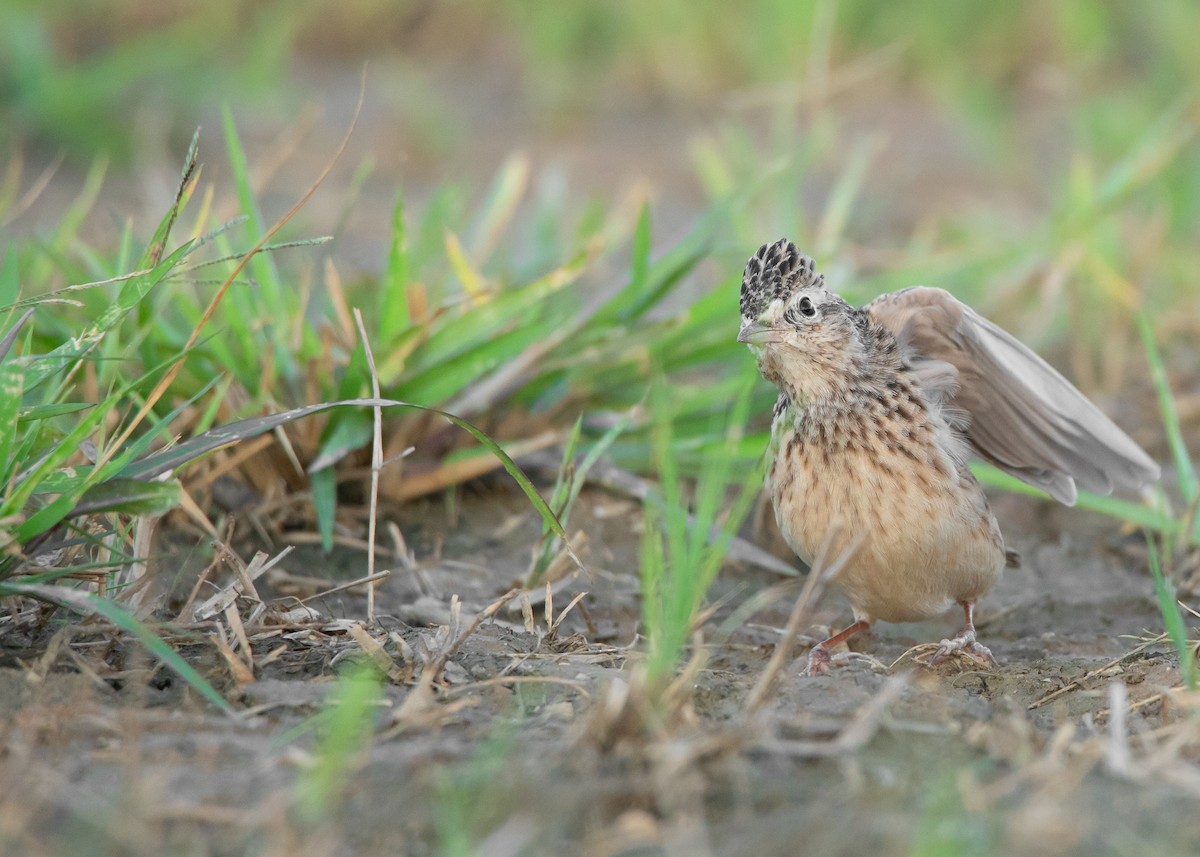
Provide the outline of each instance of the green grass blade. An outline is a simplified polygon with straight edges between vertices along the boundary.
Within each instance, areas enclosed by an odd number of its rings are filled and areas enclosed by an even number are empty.
[[[129,479],[111,479],[89,488],[70,511],[67,518],[106,512],[117,512],[130,515],[161,515],[178,506],[182,498],[182,488],[178,481],[172,480],[165,482],[151,482]]]
[[[728,220],[730,211],[741,195],[723,201],[697,220],[683,239],[669,249],[657,260],[649,263],[650,229],[649,215],[644,212],[635,231],[631,275],[625,287],[616,292],[603,308],[594,315],[587,327],[604,332],[610,332],[613,326],[639,320],[660,303],[683,278],[703,259],[708,256],[715,236]]]
[[[651,245],[652,247],[650,210],[648,203],[643,203],[635,229],[633,237],[629,283],[627,288],[635,306],[643,300],[648,290]]]
[[[0,507],[0,517],[20,512],[28,500],[38,489],[41,482],[59,467],[79,449],[82,443],[104,419],[106,414],[115,408],[120,398],[119,394],[112,394],[96,408],[84,414],[68,434],[63,437],[36,466],[30,469]],[[27,532],[30,522],[28,519],[18,530],[27,531],[22,540],[41,531]],[[68,510],[73,504],[73,498],[68,498]]]
[[[512,218],[528,184],[530,165],[528,156],[517,154],[509,157],[499,170],[478,215],[472,234],[471,247],[474,255],[482,262],[490,256]]]
[[[140,268],[152,268],[158,265],[166,248],[169,237],[183,204],[185,192],[197,173],[198,167],[197,152],[198,154],[199,128],[193,134],[184,162],[184,165],[173,204],[158,225],[153,237],[141,259]]]
[[[536,327],[560,323],[543,316],[547,303],[553,296],[575,281],[582,271],[583,257],[577,257],[562,268],[519,288],[511,288],[488,296],[480,303],[471,304],[459,314],[443,322],[413,354],[409,362],[411,373],[415,375],[423,371],[445,371],[454,361],[476,349],[487,349],[499,336],[519,337],[522,330],[526,331],[525,338],[532,339],[543,334]]]
[[[643,533],[640,558],[640,578],[642,593],[642,619],[649,649],[648,670],[651,675],[661,675],[674,666],[675,656],[667,653],[667,646],[663,638],[666,626],[664,609],[663,584],[666,562],[663,545],[662,524],[659,508],[662,498],[656,498],[659,502],[648,502],[643,505]]]
[[[1144,133],[1133,147],[1109,169],[1097,192],[1097,208],[1102,211],[1111,208],[1136,189],[1150,183],[1157,178],[1178,153],[1196,134],[1196,126],[1188,114],[1195,109],[1195,93],[1188,92],[1174,101],[1157,119],[1147,124]]]
[[[570,510],[573,504],[573,492],[577,492],[577,486],[582,484],[584,477],[574,466],[574,460],[582,432],[583,415],[579,414],[563,446],[562,457],[549,504],[565,529],[568,523]],[[551,531],[547,522],[543,521],[541,537],[536,548],[537,555],[526,578],[526,588],[530,588],[539,582],[552,561],[558,546],[557,541],[551,538]]]
[[[394,391],[405,398],[431,404],[447,403],[474,381],[501,367],[531,346],[547,337],[559,325],[551,319],[536,323],[530,322],[504,333],[498,334],[467,351],[428,367],[401,382]]]
[[[383,285],[379,331],[383,343],[391,343],[398,334],[409,326],[410,320],[407,291],[409,287],[409,256],[404,219],[404,203],[402,195],[398,195],[392,216],[392,233],[386,273]]]
[[[17,415],[24,388],[24,372],[21,367],[10,362],[0,362],[0,476],[3,480],[0,484],[0,497],[7,492],[9,476],[22,466],[21,461],[9,458],[16,444],[17,432]]]
[[[1162,572],[1157,545],[1152,537],[1147,536],[1148,560],[1154,581],[1156,597],[1166,631],[1179,656],[1179,669],[1189,689],[1194,691],[1198,685],[1195,664],[1195,654],[1189,644],[1186,625],[1173,588]]]
[[[10,241],[4,254],[3,263],[0,267],[0,307],[8,307],[16,302],[20,293],[20,279],[16,246]],[[4,352],[0,352],[1,358]]]
[[[562,541],[565,549],[577,567],[583,568],[582,563],[571,548],[567,535],[561,523],[525,474],[498,444],[477,427],[452,414],[427,407],[428,412],[436,413],[468,432],[497,457],[506,471],[516,482],[531,503],[554,532]]]
[[[1180,522],[1149,506],[1118,498],[1079,491],[1075,507],[1101,513],[1165,535],[1176,535],[1181,529]],[[990,464],[982,462],[972,462],[971,470],[984,485],[1038,498],[1049,499],[1049,495],[1040,489],[1030,485]]]
[[[333,547],[334,526],[337,506],[337,490],[336,473],[334,467],[327,467],[310,472],[310,486],[318,532],[323,550],[330,551]]]
[[[1198,491],[1196,472],[1184,439],[1166,369],[1154,338],[1152,327],[1146,314],[1139,310],[1135,316],[1156,392],[1163,426],[1176,469],[1180,491],[1187,506],[1191,507],[1196,504]]]
[[[180,405],[163,419],[155,421],[144,434],[98,468],[87,466],[68,468],[61,467],[115,407],[127,398],[132,389],[154,374],[150,374],[131,382],[85,414],[68,434],[52,447],[46,455],[25,473],[16,489],[0,505],[0,515],[20,513],[33,495],[56,492],[60,495],[31,514],[13,530],[13,537],[21,544],[57,525],[70,516],[94,513],[91,504],[134,514],[159,514],[178,504],[180,497],[178,485],[146,485],[131,478],[119,481],[111,479],[154,440],[155,434],[187,407],[196,397]],[[90,502],[79,508],[87,491],[96,491]],[[197,397],[212,385],[211,380]]]
[[[372,439],[374,430],[373,418],[368,414],[358,411],[343,411],[332,417],[323,433],[321,446],[317,455],[308,466],[309,472],[314,474],[332,466],[350,453],[365,446]]]
[[[115,300],[101,315],[99,319],[70,340],[31,361],[26,378],[26,388],[31,389],[72,363],[88,355],[138,304],[152,289],[163,281],[187,256],[193,250],[193,242],[188,241],[148,271],[131,278],[124,283]]]
[[[21,409],[17,416],[18,422],[23,423],[35,422],[82,411],[94,407],[94,403],[77,403],[64,402],[30,406]]]
[[[5,358],[15,341],[22,327],[34,313],[34,308],[29,308],[11,327],[0,340],[0,361]]]
[[[222,122],[238,201],[243,213],[247,215],[247,238],[254,243],[267,231],[250,180],[248,162],[237,131],[231,108],[227,102],[222,105]],[[277,297],[280,291],[280,281],[273,262],[268,255],[257,254],[250,262],[253,275],[259,284],[270,308],[280,309]]]
[[[596,462],[605,454],[622,433],[627,430],[632,421],[632,415],[626,415],[609,429],[592,445],[580,463],[576,471],[576,477],[571,486],[571,490],[568,499],[568,506],[574,502],[586,481],[587,475]]]
[[[579,414],[563,446],[562,458],[552,493],[550,504],[562,520],[570,495],[570,489],[575,482],[577,475],[573,465],[576,452],[582,433],[583,415]],[[549,529],[543,526],[543,535],[549,534]]]

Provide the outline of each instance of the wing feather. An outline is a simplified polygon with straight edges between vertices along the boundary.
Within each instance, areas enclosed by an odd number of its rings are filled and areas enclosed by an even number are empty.
[[[966,434],[976,452],[986,460],[1070,506],[1075,503],[1076,485],[1091,492],[1137,494],[1159,478],[1160,467],[1124,432],[1058,372],[1026,346],[942,289],[914,287],[881,296],[864,307],[871,319],[895,334],[905,363],[917,373],[926,389],[950,408],[966,414]]]

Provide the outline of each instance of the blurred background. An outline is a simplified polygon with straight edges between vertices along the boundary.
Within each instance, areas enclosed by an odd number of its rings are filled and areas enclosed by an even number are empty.
[[[1144,304],[1185,389],[1194,377],[1200,204],[1200,149],[1196,147],[1199,11],[1189,0],[1136,4],[1082,0],[1046,3],[934,2],[889,5],[861,0],[729,4],[712,0],[580,2],[319,0],[178,2],[5,0],[0,6],[0,229],[16,245],[26,292],[101,278],[88,254],[119,245],[127,228],[146,236],[170,204],[187,143],[196,127],[216,221],[246,209],[247,195],[235,193],[240,156],[266,224],[285,212],[329,160],[352,119],[361,82],[366,96],[348,151],[285,236],[333,235],[333,244],[286,259],[316,278],[327,259],[350,287],[377,288],[384,277],[401,200],[412,252],[407,275],[430,285],[430,301],[444,301],[459,288],[454,255],[441,252],[446,231],[462,237],[467,258],[489,282],[526,282],[581,252],[590,253],[581,283],[603,284],[626,271],[643,202],[656,258],[703,232],[654,313],[668,313],[719,285],[732,290],[744,260],[760,244],[786,234],[805,247],[851,300],[922,280],[951,289],[1050,354],[1093,396],[1128,392],[1142,364],[1131,308]],[[1185,394],[1179,404],[1185,422],[1200,417],[1200,406]],[[317,319],[333,311],[315,300],[302,311]]]
[[[284,200],[326,160],[349,121],[364,71],[367,100],[348,155],[317,206],[353,218],[344,234],[364,268],[379,267],[388,227],[374,206],[390,206],[401,186],[416,203],[445,181],[482,189],[509,156],[523,152],[533,172],[532,193],[563,196],[576,207],[597,196],[612,205],[633,189],[649,195],[665,225],[687,222],[724,183],[748,182],[779,159],[799,160],[805,179],[779,220],[813,218],[822,211],[829,185],[854,158],[865,184],[848,219],[849,238],[883,250],[923,231],[972,229],[985,213],[1001,231],[1046,218],[1071,196],[1071,184],[1098,180],[1166,121],[1189,140],[1200,61],[1193,39],[1200,16],[1187,0],[1138,5],[1117,2],[880,4],[863,0],[729,4],[708,0],[583,2],[319,0],[182,2],[5,0],[0,6],[0,124],[7,168],[24,167],[25,190],[42,169],[63,160],[37,212],[48,219],[83,187],[88,170],[101,158],[107,171],[97,205],[122,219],[141,208],[156,218],[169,201],[183,151],[194,128],[202,125],[206,167],[220,183],[220,106],[229,104],[258,170],[279,172],[266,185]],[[1191,229],[1198,219],[1195,148],[1157,175],[1165,229]]]

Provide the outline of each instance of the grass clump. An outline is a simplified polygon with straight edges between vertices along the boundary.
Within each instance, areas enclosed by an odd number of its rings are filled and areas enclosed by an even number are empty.
[[[204,309],[195,304],[196,319],[189,331],[155,323],[164,285],[182,272],[193,251],[228,229],[228,224],[167,252],[171,232],[195,188],[198,171],[197,138],[193,138],[176,198],[132,274],[23,300],[14,256],[4,265],[0,312],[9,321],[0,338],[0,416],[8,417],[0,431],[0,550],[0,597],[27,596],[97,613],[134,634],[214,704],[229,709],[219,694],[139,620],[112,600],[50,584],[82,577],[102,591],[137,581],[147,558],[130,551],[136,545],[148,548],[155,519],[179,506],[186,494],[177,472],[215,451],[339,407],[417,409],[436,414],[463,429],[511,473],[545,519],[548,532],[565,541],[566,534],[541,496],[504,450],[481,429],[451,413],[390,399],[355,399],[321,402],[287,411],[228,422],[176,444],[177,420],[186,413],[194,425],[212,421],[220,407],[196,408],[220,383],[217,374],[180,400],[176,379],[194,365],[203,346],[199,332],[217,315],[240,272],[299,207],[262,234],[248,254],[228,254],[217,260],[233,268]],[[39,308],[90,287],[116,285],[115,299],[82,331],[40,353],[27,325]],[[140,374],[121,362],[96,365],[96,355],[115,348],[125,334],[142,362]],[[97,401],[79,401],[76,396],[104,385],[110,390]],[[174,407],[159,416],[157,406],[176,393]],[[168,355],[161,363],[148,364],[163,352]]]
[[[750,403],[751,378],[747,372],[724,425],[713,425],[713,432],[723,435],[725,447],[709,451],[695,483],[689,508],[678,467],[671,452],[672,402],[662,381],[652,385],[649,403],[656,463],[659,469],[661,494],[652,493],[645,502],[641,562],[643,632],[647,641],[647,671],[651,687],[660,686],[673,678],[686,643],[698,624],[704,600],[727,552],[729,544],[745,519],[762,483],[762,467],[743,468],[738,453]],[[732,504],[725,508],[726,489],[731,484],[738,486]]]

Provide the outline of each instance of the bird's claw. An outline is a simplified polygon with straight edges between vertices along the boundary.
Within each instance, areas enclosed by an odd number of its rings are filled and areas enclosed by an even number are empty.
[[[929,666],[937,665],[956,653],[968,656],[988,666],[998,666],[998,662],[988,648],[977,642],[973,627],[964,631],[952,638],[942,640],[937,649],[929,659]]]
[[[828,651],[819,645],[811,649],[805,670],[805,675],[812,677],[828,674],[830,670],[832,660]]]
[[[813,648],[810,652],[804,674],[809,677],[829,674],[833,665],[844,666],[854,657],[863,657],[851,652],[840,652],[832,654],[822,647],[818,646]]]

